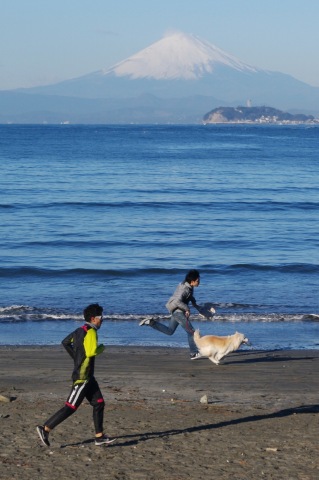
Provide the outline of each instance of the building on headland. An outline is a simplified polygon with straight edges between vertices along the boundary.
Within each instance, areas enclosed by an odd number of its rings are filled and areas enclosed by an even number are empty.
[[[246,107],[242,106],[234,107],[218,107],[204,115],[203,120],[203,124],[230,123],[237,124],[241,123],[254,124],[278,124],[282,125],[287,124],[318,124],[319,120],[311,115],[299,114],[293,114],[276,109],[272,107],[263,106],[257,107],[252,107],[249,99]]]

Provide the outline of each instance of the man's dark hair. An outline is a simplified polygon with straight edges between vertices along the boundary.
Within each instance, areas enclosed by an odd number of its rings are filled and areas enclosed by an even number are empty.
[[[98,304],[90,304],[85,308],[83,312],[84,318],[86,322],[90,322],[92,317],[102,316],[103,308],[103,307]]]
[[[186,274],[185,279],[184,281],[190,284],[193,281],[195,281],[200,278],[200,274],[198,270],[194,269],[192,269]]]

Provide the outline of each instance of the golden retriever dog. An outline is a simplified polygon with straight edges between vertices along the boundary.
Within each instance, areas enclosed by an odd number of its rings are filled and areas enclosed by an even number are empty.
[[[194,334],[194,340],[197,347],[200,353],[203,357],[207,357],[214,363],[218,365],[220,360],[228,354],[237,350],[243,344],[249,344],[249,340],[244,334],[236,332],[235,334],[227,336],[222,336],[206,335],[201,337],[199,330],[196,330]]]

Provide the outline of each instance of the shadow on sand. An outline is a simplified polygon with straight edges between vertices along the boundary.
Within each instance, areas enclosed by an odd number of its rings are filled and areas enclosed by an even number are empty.
[[[196,426],[183,429],[176,429],[154,432],[137,433],[135,434],[116,437],[120,441],[108,446],[107,448],[112,448],[130,446],[143,442],[158,438],[167,437],[189,433],[193,433],[221,428],[229,426],[252,422],[256,422],[269,419],[288,417],[297,414],[308,414],[319,413],[319,405],[310,405],[306,406],[302,406],[280,410],[276,412],[262,415],[253,415],[237,419],[222,422]],[[82,442],[61,445],[62,448],[77,446],[93,443],[94,439],[89,439]]]
[[[297,361],[308,360],[312,360],[316,357],[308,356],[303,357],[299,356],[293,356],[293,351],[291,355],[281,355],[280,351],[272,350],[274,351],[260,352],[256,352],[263,356],[258,357],[254,351],[246,351],[236,352],[225,357],[221,361],[221,365],[225,364],[229,365],[236,364],[263,363],[284,362]]]

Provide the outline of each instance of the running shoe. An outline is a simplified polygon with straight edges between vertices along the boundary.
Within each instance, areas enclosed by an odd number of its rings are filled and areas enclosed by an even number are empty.
[[[139,326],[143,326],[147,325],[149,326],[154,322],[153,318],[146,318],[142,320],[141,320],[139,324]]]
[[[36,429],[40,439],[43,444],[44,445],[48,447],[50,446],[50,443],[48,437],[49,437],[49,433],[46,431],[45,430],[43,426],[37,426]]]
[[[194,360],[198,359],[203,358],[201,354],[198,352],[197,353],[190,355],[190,359],[193,360]]]
[[[116,438],[112,438],[112,439],[107,436],[108,435],[104,435],[100,437],[95,437],[95,445],[99,446],[104,444],[108,445],[112,443],[116,440]]]

